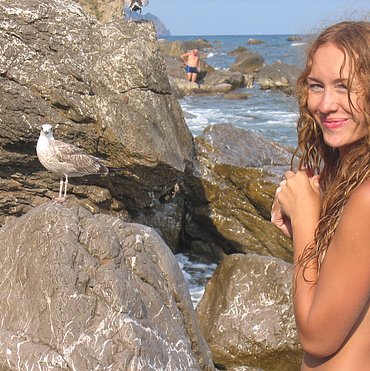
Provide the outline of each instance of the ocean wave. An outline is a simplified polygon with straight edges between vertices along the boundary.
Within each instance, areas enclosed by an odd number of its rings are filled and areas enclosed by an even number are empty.
[[[218,54],[216,53],[211,52],[205,57],[207,58],[211,58],[215,56],[216,55]]]

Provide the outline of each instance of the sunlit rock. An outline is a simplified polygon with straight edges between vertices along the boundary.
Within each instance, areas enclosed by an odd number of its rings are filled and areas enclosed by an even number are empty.
[[[301,357],[301,353],[294,320],[292,302],[292,268],[290,264],[279,259],[249,254],[232,254],[224,259],[220,264],[206,287],[205,293],[197,308],[197,314],[201,328],[206,340],[210,346],[216,363],[222,364],[228,367],[237,366],[254,366],[264,370],[284,371],[289,370],[298,370]]]
[[[289,65],[281,61],[277,61],[272,64],[265,66],[258,71],[256,81],[259,85],[261,89],[280,89],[286,91],[290,93],[293,89],[295,85],[297,79],[301,71],[300,67],[293,65]]]
[[[126,223],[115,217],[100,214],[95,216],[82,207],[72,206],[68,201],[64,204],[50,203],[39,207],[0,228],[1,253],[0,278],[1,285],[0,306],[0,369],[9,371],[33,369],[78,370],[116,370],[135,371],[139,369],[174,370],[213,370],[213,365],[208,347],[201,336],[186,283],[172,252],[154,230],[143,225]]]

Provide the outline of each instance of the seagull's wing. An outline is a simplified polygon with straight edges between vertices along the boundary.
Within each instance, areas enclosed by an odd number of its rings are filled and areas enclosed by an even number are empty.
[[[49,142],[52,149],[55,157],[60,163],[64,163],[69,166],[69,172],[73,174],[88,174],[107,173],[108,169],[102,162],[99,158],[93,156],[88,154],[83,150],[71,144],[66,143],[56,140]]]
[[[142,0],[142,6],[144,7],[148,5],[149,4],[149,0]]]
[[[63,158],[67,156],[80,155],[87,154],[84,150],[72,144],[67,143],[57,140],[53,140],[49,142],[54,151],[55,156],[59,158],[58,159],[62,160]]]

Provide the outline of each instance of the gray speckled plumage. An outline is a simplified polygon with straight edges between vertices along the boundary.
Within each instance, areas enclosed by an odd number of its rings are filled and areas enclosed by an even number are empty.
[[[81,149],[73,145],[54,139],[53,134],[53,127],[47,123],[42,126],[36,149],[37,155],[41,163],[45,168],[61,177],[59,196],[59,200],[64,200],[67,192],[68,177],[77,177],[94,174],[107,174],[109,171],[108,167],[104,165],[100,159],[88,154]],[[65,177],[64,188],[64,197],[62,197],[63,177]]]

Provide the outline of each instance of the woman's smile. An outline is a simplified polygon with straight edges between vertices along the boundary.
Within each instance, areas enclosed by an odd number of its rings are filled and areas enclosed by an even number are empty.
[[[323,126],[328,129],[338,129],[342,127],[346,124],[348,120],[346,119],[325,119],[321,121],[322,126]]]
[[[338,49],[334,44],[329,43],[321,45],[314,54],[311,72],[307,78],[308,94],[307,107],[321,128],[325,143],[332,148],[338,148],[340,153],[344,153],[347,146],[363,138],[366,134],[366,129],[365,116],[363,112],[363,103],[356,92],[352,91],[348,86],[349,66],[345,63],[346,57],[342,50]]]

